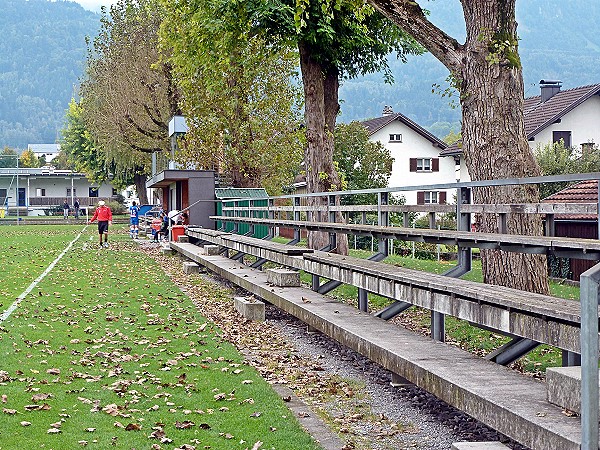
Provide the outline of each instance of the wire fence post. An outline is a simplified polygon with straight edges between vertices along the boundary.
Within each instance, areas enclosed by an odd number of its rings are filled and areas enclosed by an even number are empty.
[[[580,334],[581,348],[581,450],[597,450],[599,441],[599,430],[598,426],[599,414],[599,385],[598,354],[599,350],[598,339],[598,304],[600,284],[600,263],[585,272],[580,276],[581,290],[580,298],[581,308],[581,330]]]

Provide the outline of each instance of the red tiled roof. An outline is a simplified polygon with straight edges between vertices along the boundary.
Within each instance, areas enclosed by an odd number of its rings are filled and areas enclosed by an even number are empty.
[[[565,115],[589,98],[600,93],[600,84],[594,84],[561,91],[556,94],[545,102],[541,103],[541,96],[530,97],[525,99],[524,108],[525,131],[528,138],[536,135],[537,133]]]
[[[394,113],[368,120],[361,122],[368,132],[370,136],[396,120],[401,122],[431,142],[435,146],[439,147],[441,149],[445,149],[448,145],[425,129],[407,117],[400,113]]]
[[[598,184],[597,180],[585,180],[572,185],[543,199],[541,203],[598,203]],[[596,220],[598,215],[567,214],[556,215],[558,219],[579,220]]]

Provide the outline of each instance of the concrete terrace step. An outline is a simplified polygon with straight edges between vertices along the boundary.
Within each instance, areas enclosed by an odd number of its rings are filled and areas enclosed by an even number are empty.
[[[456,317],[484,327],[491,327],[509,335],[518,336],[580,354],[580,302],[536,294],[525,293],[517,290],[438,275],[357,258],[316,251],[294,256],[286,255],[285,244],[270,243],[273,247],[268,250],[269,241],[229,234],[214,236],[203,229],[197,229],[193,236],[289,267],[355,286],[398,301],[405,301],[441,313]]]
[[[546,401],[546,385],[456,348],[409,331],[362,312],[349,305],[341,303],[301,287],[274,287],[267,282],[266,274],[221,256],[202,256],[193,244],[171,244],[174,249],[257,296],[294,315],[304,322],[415,384],[498,431],[535,450],[579,450],[581,435],[579,418],[564,416],[562,409]]]

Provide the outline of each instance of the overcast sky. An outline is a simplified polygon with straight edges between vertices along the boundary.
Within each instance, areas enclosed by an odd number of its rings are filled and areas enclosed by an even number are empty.
[[[74,0],[86,9],[89,10],[96,12],[99,12],[101,6],[107,6],[107,7],[112,3],[114,3],[114,0]]]

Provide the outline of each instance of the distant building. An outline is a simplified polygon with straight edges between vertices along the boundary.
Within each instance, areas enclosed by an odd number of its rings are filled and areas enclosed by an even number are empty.
[[[439,153],[447,147],[444,142],[407,117],[400,113],[395,113],[391,106],[385,106],[381,117],[361,122],[368,130],[370,142],[379,142],[390,151],[391,155],[394,159],[391,176],[389,182],[389,187],[428,185],[444,183],[452,183],[456,181],[456,167],[453,159],[439,157]],[[455,190],[435,190],[421,191],[407,191],[402,193],[406,199],[407,204],[443,204],[450,200]]]
[[[61,206],[65,200],[71,205],[78,199],[82,207],[95,205],[99,199],[110,200],[116,198],[118,192],[112,185],[108,184],[99,185],[89,182],[84,174],[73,172],[69,170],[56,170],[52,166],[41,168],[0,168],[0,207],[8,207],[9,211],[18,206],[28,211],[50,209]]]
[[[530,148],[534,151],[538,145],[545,145],[559,142],[562,139],[566,147],[574,147],[584,152],[600,142],[600,88],[600,84],[589,85],[565,90],[561,90],[562,83],[558,81],[540,80],[540,95],[524,99],[524,126]],[[460,141],[440,152],[440,156],[450,156],[460,159],[464,166],[464,159],[462,155],[462,142]],[[470,181],[466,172],[461,171],[462,175],[461,181]]]
[[[59,154],[60,150],[60,144],[28,144],[28,150],[30,150],[39,158],[44,156],[47,163],[52,161]]]

